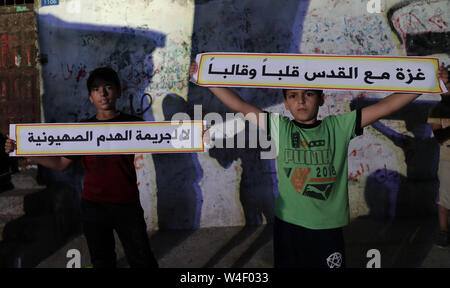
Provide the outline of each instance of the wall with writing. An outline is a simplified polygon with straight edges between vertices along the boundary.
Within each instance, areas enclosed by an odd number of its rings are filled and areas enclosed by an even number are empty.
[[[190,59],[190,42],[192,26],[193,3],[189,1],[173,1],[169,2],[161,1],[127,1],[126,5],[121,1],[61,1],[56,5],[40,7],[37,14],[43,85],[42,103],[45,121],[53,123],[68,122],[76,122],[94,115],[96,110],[89,101],[86,83],[90,71],[101,66],[110,66],[118,72],[122,86],[121,96],[117,103],[118,109],[126,113],[136,115],[148,121],[164,120],[163,101],[167,95],[175,95],[183,101],[187,98],[188,70]],[[138,175],[138,184],[149,229],[158,230],[158,215],[157,198],[165,199],[158,188],[157,176],[164,167],[149,155],[138,154],[134,160]],[[192,203],[189,213],[193,215],[197,214],[201,194],[194,189],[190,199]],[[195,220],[185,221],[183,213],[177,213],[177,221],[183,225],[194,225]],[[199,168],[194,167],[189,175],[195,178]],[[190,160],[191,166],[196,164],[196,154],[191,154],[195,159]],[[165,177],[177,177],[166,172]],[[174,178],[169,181],[178,182]]]
[[[448,7],[450,1],[383,1],[383,14],[370,14],[366,12],[365,1],[330,1],[311,2],[304,28],[301,47],[303,53],[321,53],[355,55],[434,56],[449,64],[449,23],[444,20],[450,17]],[[435,168],[437,161],[436,146],[431,143],[429,127],[425,124],[427,111],[433,101],[440,100],[439,96],[423,95],[417,101],[393,116],[365,129],[365,135],[352,141],[349,150],[349,173],[351,217],[372,212],[381,217],[393,217],[401,194],[411,189],[410,198],[417,198],[429,203],[434,201],[435,192],[433,183]],[[368,93],[341,92],[328,94],[326,105],[320,114],[340,113],[365,102],[370,105],[388,94],[384,93]],[[420,182],[422,186],[413,187],[412,182]],[[413,193],[429,194],[417,196]],[[422,150],[418,150],[418,145],[422,145]]]
[[[146,120],[170,120],[175,113],[183,112],[194,118],[194,105],[201,105],[201,117],[213,111],[224,117],[230,111],[205,88],[188,84],[188,66],[197,53],[227,51],[231,52],[304,53],[353,55],[432,55],[449,62],[449,1],[383,1],[383,14],[368,14],[365,1],[324,0],[320,1],[285,0],[281,6],[276,0],[244,1],[240,0],[220,1],[216,0],[132,1],[100,1],[81,1],[76,5],[60,1],[59,5],[41,7],[37,16],[42,67],[43,91],[42,99],[45,122],[76,122],[95,113],[87,97],[86,80],[91,70],[98,66],[109,65],[118,71],[123,83],[122,98],[117,104],[122,111],[140,116]],[[137,154],[135,160],[142,203],[149,229],[192,229],[216,226],[256,225],[273,219],[273,206],[277,191],[276,167],[273,160],[260,160],[260,149],[228,149],[214,148],[205,153],[179,154]],[[434,181],[436,158],[428,127],[425,123],[427,110],[439,98],[435,96],[423,96],[417,103],[365,130],[365,134],[352,141],[348,152],[351,218],[371,214],[381,217],[395,217],[397,204],[403,199],[404,191],[413,186],[408,179],[420,180],[425,190],[435,189],[429,183]],[[388,93],[335,91],[326,91],[326,104],[319,110],[319,117],[347,112],[351,109],[375,103]],[[282,103],[282,93],[276,89],[236,89],[244,99],[266,110],[289,115]]]

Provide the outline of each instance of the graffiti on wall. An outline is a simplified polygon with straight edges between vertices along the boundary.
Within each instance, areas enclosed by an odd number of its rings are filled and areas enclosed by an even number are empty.
[[[98,67],[109,66],[117,71],[122,83],[122,95],[117,104],[119,109],[127,113],[138,114],[148,120],[154,120],[149,108],[151,101],[145,91],[151,82],[154,72],[152,54],[155,48],[165,46],[165,35],[149,30],[139,30],[126,27],[101,27],[93,25],[65,22],[52,15],[40,15],[38,19],[39,29],[46,32],[39,34],[41,46],[42,62],[42,72],[44,79],[44,94],[43,98],[45,117],[48,122],[59,122],[78,121],[92,115],[95,111],[88,101],[86,83],[89,72]],[[67,103],[72,103],[68,107]]]
[[[95,109],[88,99],[86,83],[90,71],[101,66],[109,66],[118,72],[122,85],[121,96],[116,105],[120,111],[139,116],[148,121],[155,121],[155,97],[165,97],[160,108],[164,113],[164,119],[171,120],[171,115],[184,109],[181,103],[186,100],[168,101],[176,96],[167,95],[167,91],[181,92],[186,86],[187,66],[179,70],[179,58],[186,58],[190,51],[186,44],[171,43],[170,47],[166,47],[167,34],[142,28],[103,26],[63,21],[57,17],[49,14],[43,14],[38,17],[40,33],[42,72],[44,80],[44,93],[43,98],[45,119],[49,122],[75,122],[95,115]],[[135,165],[140,181],[137,186],[145,193],[149,193],[151,181],[156,182],[157,210],[159,229],[196,229],[200,226],[201,193],[198,183],[202,173],[196,154],[180,154],[173,155],[159,155],[152,157],[156,180],[151,180],[149,174],[143,175],[147,170],[149,165],[142,154],[136,156]],[[164,48],[162,60],[155,65],[153,55],[158,48]],[[150,203],[143,203],[144,207],[148,208]],[[150,224],[154,219],[147,219]]]
[[[143,27],[136,29],[75,23],[70,23],[49,15],[40,15],[39,20],[44,82],[44,110],[47,121],[77,121],[94,112],[86,96],[85,80],[94,67],[107,64],[118,70],[124,84],[119,108],[133,114],[142,115],[145,120],[153,120],[157,96],[166,121],[171,113],[163,110],[176,108],[193,116],[193,106],[201,103],[204,113],[217,112],[223,115],[230,111],[204,88],[190,86],[188,97],[181,96],[187,87],[186,78],[188,66],[175,64],[181,61],[187,64],[186,59],[200,52],[218,51],[327,53],[336,54],[399,55],[392,33],[396,33],[403,43],[408,43],[409,35],[428,33],[447,33],[445,1],[429,1],[424,5],[415,0],[389,8],[389,22],[381,15],[363,15],[364,7],[345,1],[332,1],[333,14],[328,5],[307,1],[287,1],[282,8],[271,0],[257,1],[211,1],[195,1],[194,22],[192,38],[184,32],[177,32],[176,41],[166,42],[167,35]],[[202,205],[202,209],[227,211],[227,207],[213,201],[202,201],[198,178],[202,175],[204,182],[219,176],[221,169],[230,169],[239,163],[236,191],[226,191],[219,186],[213,194],[238,193],[245,223],[258,225],[265,219],[270,221],[272,214],[263,205],[273,205],[276,192],[276,180],[273,161],[262,161],[257,159],[258,151],[248,151],[213,149],[207,155],[212,158],[201,161],[212,161],[221,167],[203,172],[196,158],[187,159],[187,167],[196,167],[192,175],[194,181],[180,175],[175,168],[173,178],[180,179],[179,187],[190,187],[195,190],[192,207]],[[402,149],[383,137],[373,128],[367,128],[366,136],[353,140],[349,155],[349,173],[352,189],[362,191],[368,177],[373,174],[377,180],[387,175],[406,175],[407,170]],[[357,92],[342,92],[326,91],[326,102],[319,112],[319,119],[331,114],[349,112],[352,99],[358,98],[363,99],[379,95]],[[236,89],[244,99],[260,107],[285,114],[281,93],[273,89]],[[386,121],[387,126],[402,133],[408,133],[405,125],[395,119]],[[154,157],[155,165],[169,170],[172,164],[168,157]],[[170,182],[157,172],[156,186],[164,190],[168,189]],[[167,199],[177,197],[159,194],[162,209],[177,209],[164,203]],[[188,222],[197,227],[201,221],[197,209]],[[156,64],[152,56],[158,48],[165,48],[160,52],[161,58]],[[174,218],[166,223],[168,228],[180,221]],[[264,171],[265,177],[261,178],[259,171]],[[263,189],[255,188],[263,182]],[[417,23],[417,17],[426,27]],[[167,91],[173,91],[174,95],[167,95]],[[272,13],[275,6],[279,13]],[[192,39],[192,50],[189,45]],[[210,184],[203,182],[204,187]]]
[[[450,12],[448,8],[450,4],[449,0],[422,1],[411,0],[409,1],[402,1],[393,6],[388,10],[387,15],[390,27],[395,34],[402,45],[407,55],[428,55],[442,53],[449,53],[450,49],[450,23],[448,19],[450,19]]]

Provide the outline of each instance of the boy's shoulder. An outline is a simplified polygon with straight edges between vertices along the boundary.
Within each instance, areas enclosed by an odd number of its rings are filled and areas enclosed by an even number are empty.
[[[282,121],[289,122],[292,120],[290,118],[277,112],[263,111],[271,120],[278,120]]]
[[[334,121],[347,118],[351,118],[356,117],[360,114],[361,114],[362,110],[361,108],[357,108],[350,111],[347,111],[342,113],[330,114],[324,117],[323,120],[324,121]]]

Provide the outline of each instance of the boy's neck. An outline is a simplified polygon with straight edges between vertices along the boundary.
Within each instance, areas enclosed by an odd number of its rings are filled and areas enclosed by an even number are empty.
[[[294,124],[298,127],[303,129],[306,128],[314,128],[320,125],[321,121],[316,119],[313,120],[315,121],[298,121],[294,119],[295,120],[292,120]]]
[[[98,111],[96,115],[96,119],[99,120],[109,120],[114,118],[118,116],[119,112],[116,110],[108,110],[104,111]]]
[[[312,125],[316,123],[318,121],[316,120],[318,119],[314,118],[309,120],[303,121],[295,119],[293,120],[300,124],[305,125]]]

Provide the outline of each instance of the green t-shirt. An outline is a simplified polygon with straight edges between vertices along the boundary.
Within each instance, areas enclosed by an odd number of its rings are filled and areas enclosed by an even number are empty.
[[[277,159],[279,194],[275,203],[275,215],[283,221],[311,229],[330,229],[344,226],[349,223],[348,187],[347,183],[348,173],[348,163],[347,158],[349,141],[354,137],[362,134],[361,123],[361,110],[358,109],[346,114],[329,116],[311,125],[305,125],[275,113],[268,113],[268,133],[275,142],[278,154]]]

